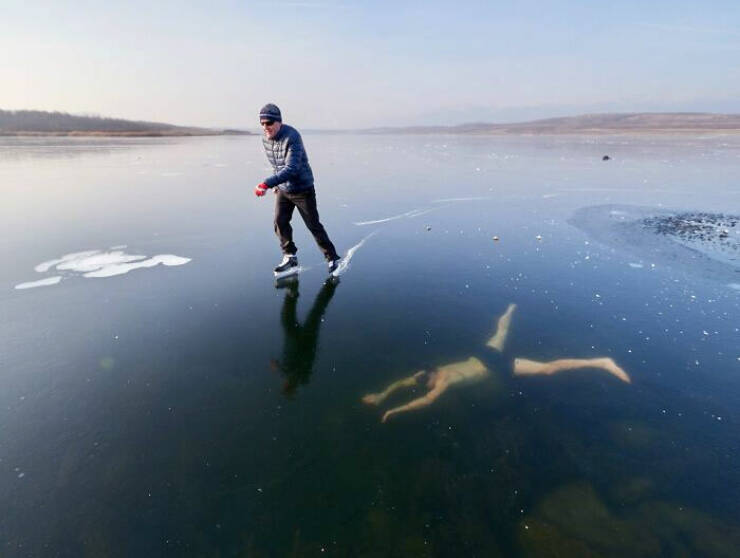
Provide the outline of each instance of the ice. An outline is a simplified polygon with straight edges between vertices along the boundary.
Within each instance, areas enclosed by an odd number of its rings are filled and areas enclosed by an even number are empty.
[[[297,276],[305,271],[310,268],[303,266],[299,266],[292,268],[282,272],[278,272],[274,273],[274,276],[277,281],[291,277]]]
[[[83,276],[87,278],[102,278],[125,274],[135,269],[153,267],[159,264],[167,266],[178,266],[183,265],[191,261],[191,259],[167,254],[162,255],[158,255],[148,259],[131,263],[114,263],[108,264],[97,270],[84,273]]]
[[[349,249],[346,254],[341,260],[336,270],[332,272],[332,276],[337,277],[343,274],[348,270],[350,262],[354,255],[365,242],[376,233],[371,233],[360,241],[360,242]]]
[[[121,250],[113,250],[106,252],[99,250],[88,250],[68,254],[56,259],[46,261],[34,267],[35,272],[44,273],[53,268],[71,275],[81,275],[87,278],[105,278],[124,274],[136,269],[153,267],[161,264],[167,266],[179,266],[188,263],[192,259],[169,254],[161,254],[150,257],[143,255],[128,254]],[[42,279],[37,281],[27,282],[16,285],[14,289],[26,289],[43,286],[50,286],[59,283],[65,275],[60,275]]]
[[[601,205],[579,208],[567,222],[587,233],[591,238],[613,249],[623,251],[638,261],[654,261],[650,265],[651,269],[659,267],[677,272],[682,272],[725,283],[736,282],[738,267],[733,250],[737,248],[736,243],[721,235],[722,228],[714,227],[715,223],[732,224],[736,217],[697,212],[689,213],[672,211],[659,207],[619,205]],[[697,229],[690,224],[692,216],[702,220],[706,228]]]
[[[67,260],[57,265],[55,269],[65,271],[74,271],[82,273],[98,270],[111,265],[121,264],[146,259],[146,255],[131,255],[119,250],[87,256]]]
[[[60,258],[47,261],[37,265],[34,270],[41,273],[46,272],[57,264],[72,260],[83,258],[100,253],[100,250],[91,250],[87,251],[77,252],[65,255]]]
[[[434,211],[439,208],[419,208],[421,209],[416,209],[397,215],[389,217],[374,220],[359,222],[352,223],[357,226],[363,226],[377,224],[387,222],[404,218],[412,218],[420,216]]]
[[[458,202],[473,201],[488,200],[492,200],[496,198],[489,196],[475,196],[473,197],[468,197],[448,198],[438,199],[432,200],[432,203],[439,203]]]
[[[15,286],[14,288],[20,290],[33,288],[37,287],[48,286],[54,285],[60,282],[62,278],[61,276],[55,276],[44,279],[36,281],[22,283]]]
[[[315,513],[314,528],[284,538],[282,530],[242,529],[256,553],[347,553],[380,540],[447,555],[462,545],[487,553],[585,552],[638,555],[660,548],[688,555],[719,553],[708,515],[719,515],[730,527],[715,534],[728,538],[739,522],[740,470],[732,467],[740,377],[740,272],[726,272],[709,282],[703,262],[662,236],[629,224],[657,213],[660,202],[672,210],[738,211],[740,137],[711,165],[675,146],[673,133],[649,150],[647,135],[633,149],[617,149],[621,136],[597,136],[589,149],[576,137],[345,135],[303,135],[322,175],[322,216],[342,259],[338,287],[327,269],[304,224],[294,225],[301,263],[310,267],[296,289],[275,290],[264,202],[244,197],[242,173],[263,175],[260,137],[102,140],[132,142],[125,152],[111,155],[69,154],[0,163],[6,189],[8,235],[0,245],[9,261],[0,293],[4,330],[0,358],[3,380],[4,444],[0,451],[5,493],[17,496],[4,524],[36,524],[33,549],[24,543],[25,554],[43,554],[45,541],[54,540],[54,509],[36,507],[34,499],[59,485],[54,468],[32,466],[62,460],[68,505],[77,510],[64,527],[80,533],[96,512],[112,547],[145,541],[120,520],[137,513],[136,497],[112,506],[87,505],[106,482],[106,463],[152,441],[151,428],[107,428],[112,413],[125,425],[155,418],[166,447],[138,467],[117,470],[116,481],[156,507],[185,485],[195,498],[211,495],[214,503],[194,537],[156,541],[148,546],[199,547],[198,532],[221,528],[212,546],[226,547],[243,533],[217,514],[236,492],[244,495],[246,513],[269,504],[275,524],[287,524],[336,492],[336,513]],[[484,354],[499,374],[486,385],[443,396],[440,405],[381,431],[358,400],[366,384],[385,385],[402,374],[471,356]],[[609,356],[635,376],[632,390],[611,374],[583,371],[567,376],[520,378],[510,373],[515,358],[598,357]],[[510,300],[521,305],[504,355],[484,345],[492,317]],[[87,271],[55,270],[58,264],[117,251],[142,258]],[[565,223],[578,207],[606,203],[648,208],[647,212],[611,205],[586,233]],[[367,455],[374,455],[360,506],[342,486]],[[194,466],[174,480],[157,458],[180,444]],[[411,483],[429,496],[409,513],[393,498]],[[596,485],[594,498],[570,489],[561,472],[577,462],[580,483]],[[15,291],[14,284],[56,276],[65,284],[58,289]],[[289,395],[276,362],[290,364],[301,387]],[[182,428],[189,409],[206,410],[207,428]],[[333,545],[332,515],[349,517],[346,536]],[[704,515],[681,520],[667,511],[694,502]],[[190,256],[194,265],[169,268],[155,255]],[[358,163],[365,172],[351,189],[338,187]],[[639,184],[644,176],[673,192],[661,195]],[[375,230],[369,249],[354,263],[358,242]],[[612,192],[570,193],[564,187],[614,187]],[[325,318],[313,309],[337,286]],[[687,461],[698,489],[681,490]],[[676,152],[677,170],[667,173],[659,159]],[[457,517],[440,537],[425,537],[448,518]],[[173,524],[187,522],[188,510],[169,510]],[[588,514],[555,519],[592,501]],[[186,170],[182,177],[161,178],[160,171]],[[62,261],[62,253],[100,249]],[[424,385],[396,401],[423,396]],[[449,141],[449,160],[438,152],[442,141]],[[319,464],[303,476],[294,465]],[[83,139],[59,139],[74,150]],[[239,444],[246,435],[261,452]],[[203,191],[210,178],[219,177],[217,187]],[[398,146],[388,158],[384,147],[392,141]],[[666,499],[665,508],[650,507],[656,498]],[[140,167],[126,166],[141,152]],[[140,192],[150,192],[142,211]],[[293,304],[297,320],[285,319]],[[456,188],[455,177],[472,178]],[[319,443],[305,443],[319,430]],[[616,160],[601,165],[604,152]]]

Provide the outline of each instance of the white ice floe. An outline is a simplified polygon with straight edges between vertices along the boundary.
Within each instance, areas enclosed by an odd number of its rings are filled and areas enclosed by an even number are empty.
[[[26,282],[16,285],[14,289],[25,289],[58,284],[65,277],[80,275],[87,278],[105,278],[125,274],[135,269],[153,267],[161,264],[165,266],[179,266],[188,263],[191,259],[169,254],[161,254],[150,257],[145,255],[129,254],[120,249],[112,249],[108,251],[92,250],[71,253],[55,259],[43,262],[34,267],[36,272],[44,273],[53,269],[64,274],[46,278],[36,281]]]
[[[14,288],[20,290],[28,289],[38,287],[54,285],[60,282],[62,278],[61,276],[55,276],[36,281],[22,283],[15,286]]]
[[[639,269],[643,268],[643,264],[641,263],[630,262],[628,265],[632,268]]]

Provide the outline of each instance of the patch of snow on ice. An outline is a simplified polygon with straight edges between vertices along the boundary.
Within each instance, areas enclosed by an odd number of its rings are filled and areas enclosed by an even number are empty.
[[[31,282],[27,282],[16,285],[14,288],[20,290],[28,289],[38,287],[54,285],[60,282],[62,278],[61,276],[55,276],[44,279],[36,281]]]
[[[34,270],[41,273],[46,272],[53,267],[61,263],[94,255],[100,253],[100,250],[91,250],[87,251],[77,252],[65,255],[60,258],[43,262],[35,266]]]
[[[110,277],[127,273],[135,269],[153,267],[161,263],[166,266],[176,266],[183,265],[191,261],[189,258],[184,258],[173,255],[163,255],[158,255],[148,259],[131,263],[114,263],[108,264],[99,269],[82,274],[87,278],[99,278]]]
[[[67,254],[56,259],[46,261],[34,267],[36,272],[44,273],[55,267],[56,271],[67,272],[59,276],[50,277],[36,281],[26,282],[16,285],[14,289],[25,289],[37,287],[54,285],[60,282],[64,276],[79,275],[88,278],[97,278],[110,277],[124,274],[135,269],[153,267],[161,264],[165,266],[179,266],[188,263],[192,259],[169,254],[163,254],[152,256],[127,254],[121,250],[112,250],[105,252],[98,250],[89,250]]]
[[[84,257],[70,259],[61,263],[56,266],[56,270],[69,271],[84,273],[101,269],[107,266],[132,262],[146,259],[146,255],[131,255],[119,250],[115,250],[110,252],[100,253]]]

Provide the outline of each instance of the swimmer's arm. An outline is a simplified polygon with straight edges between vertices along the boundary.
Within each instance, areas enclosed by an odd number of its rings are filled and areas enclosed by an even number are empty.
[[[427,394],[404,405],[392,409],[386,412],[382,417],[381,422],[386,422],[390,416],[403,412],[415,410],[428,406],[431,404],[447,389],[448,385],[446,382],[438,382]]]

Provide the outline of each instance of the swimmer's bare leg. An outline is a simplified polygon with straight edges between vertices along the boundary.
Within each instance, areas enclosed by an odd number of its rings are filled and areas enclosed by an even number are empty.
[[[385,412],[381,420],[384,424],[388,419],[392,415],[422,408],[431,404],[448,388],[449,384],[444,381],[439,381],[434,384],[434,386],[427,394],[408,403],[397,407]]]
[[[499,319],[497,325],[497,329],[494,335],[489,340],[486,345],[500,352],[503,351],[507,336],[513,312],[516,308],[516,304],[511,303],[508,307],[506,311]]]
[[[368,394],[362,397],[362,401],[367,404],[379,405],[391,394],[400,389],[415,386],[418,382],[418,378],[422,376],[425,372],[424,370],[420,370],[413,375],[402,379],[392,383],[383,391],[379,393],[374,393]]]
[[[530,375],[549,375],[566,370],[571,370],[581,368],[598,368],[606,371],[626,383],[631,383],[630,376],[609,357],[600,357],[602,358],[582,359],[560,359],[547,362],[541,362],[520,358],[515,359],[514,368],[514,374],[519,376]]]

